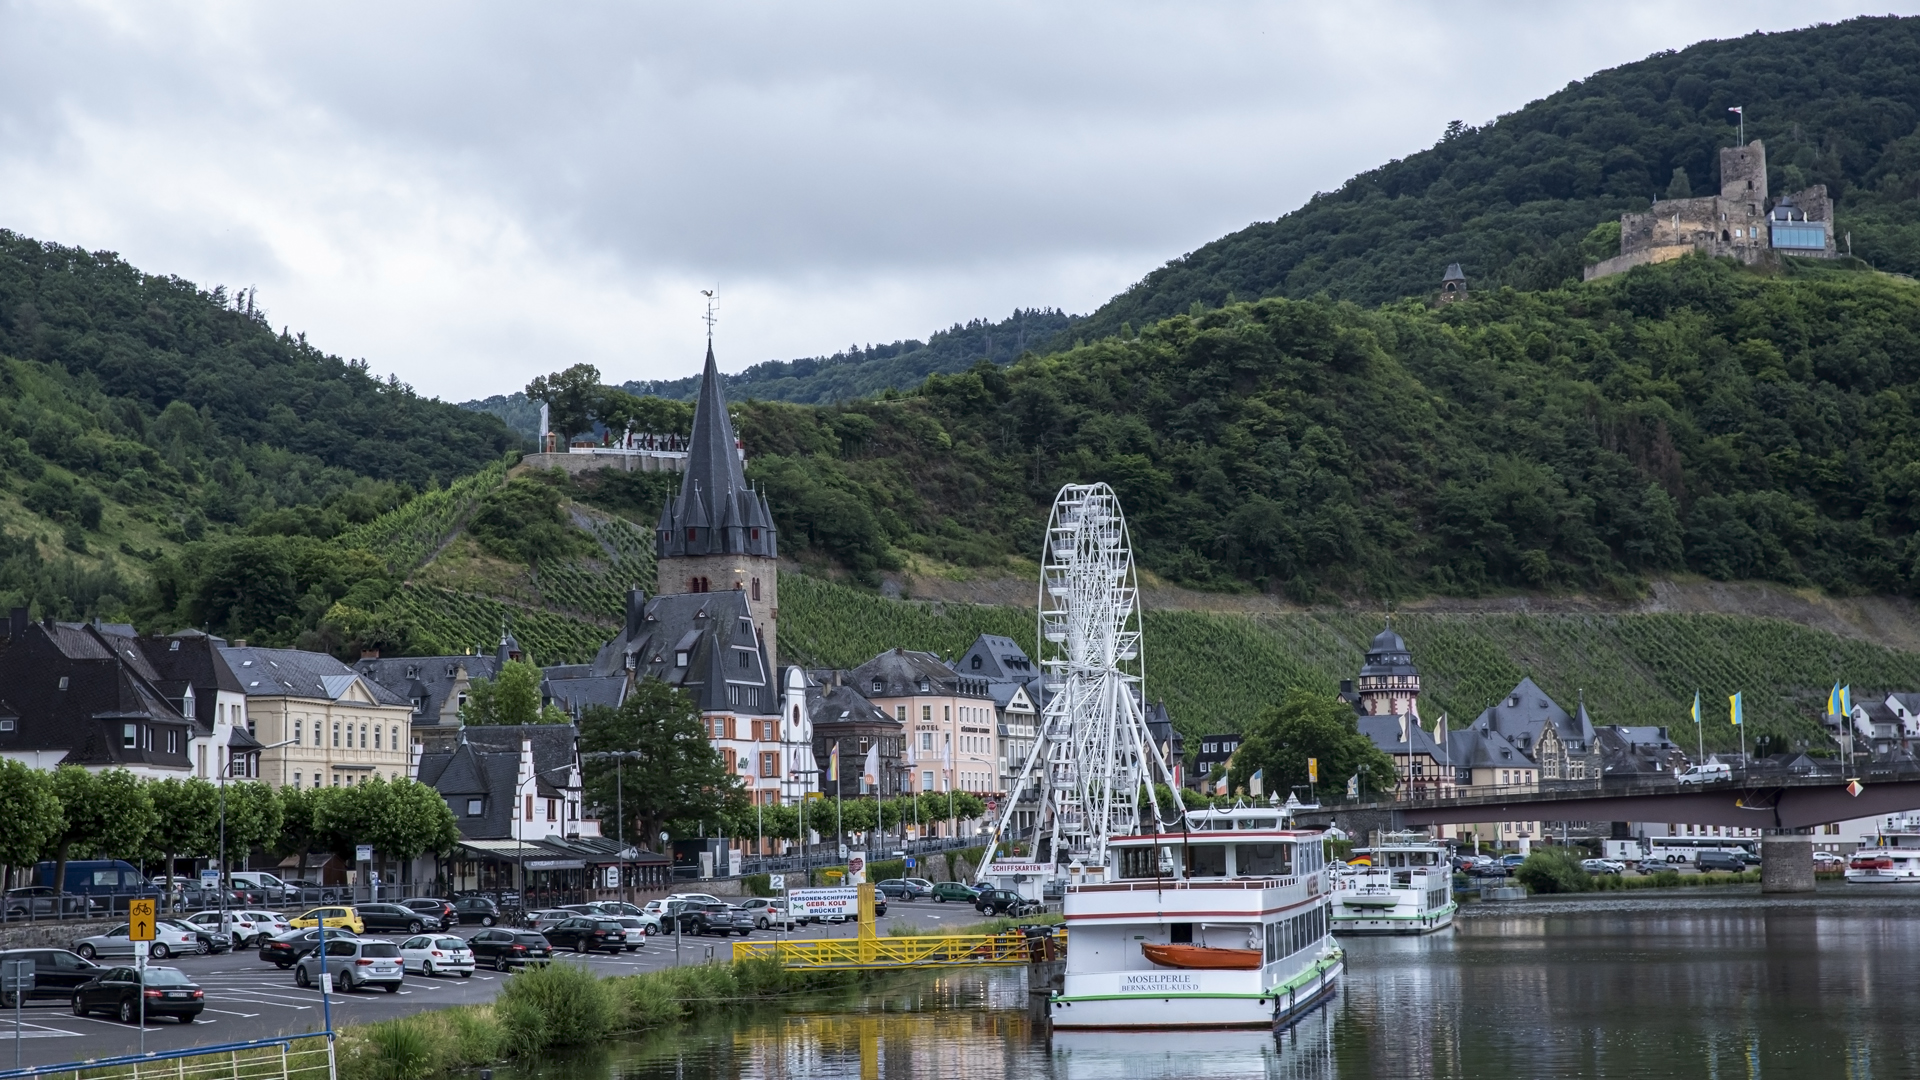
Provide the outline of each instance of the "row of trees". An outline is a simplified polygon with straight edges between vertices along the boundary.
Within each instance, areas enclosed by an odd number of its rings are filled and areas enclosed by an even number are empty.
[[[161,867],[171,876],[180,860],[220,859],[223,824],[226,866],[241,864],[255,847],[283,857],[324,850],[350,862],[357,844],[372,844],[380,857],[408,861],[428,852],[449,852],[460,838],[453,814],[437,791],[416,781],[375,779],[349,787],[305,789],[290,787],[275,789],[261,782],[231,782],[221,786],[200,778],[144,780],[123,769],[94,772],[72,765],[45,772],[8,759],[0,765],[0,870],[53,860],[55,885],[62,884],[68,859],[112,858]]]
[[[616,432],[627,429],[656,434],[687,435],[691,431],[693,403],[650,396],[636,396],[622,389],[601,384],[599,371],[593,365],[581,363],[552,374],[535,378],[525,389],[528,399],[547,404],[549,428],[564,439],[593,429],[596,423]]]

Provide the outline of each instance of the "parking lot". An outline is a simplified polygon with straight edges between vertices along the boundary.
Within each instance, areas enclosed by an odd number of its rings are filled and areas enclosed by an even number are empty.
[[[295,986],[294,973],[258,959],[255,948],[231,953],[180,957],[153,963],[179,969],[205,990],[206,1009],[191,1026],[172,1020],[149,1020],[144,1047],[150,1052],[316,1031],[324,1028],[321,993]],[[137,1027],[101,1016],[75,1017],[64,1000],[35,999],[22,1009],[23,1064],[43,1064],[136,1053],[141,1048]],[[512,975],[479,969],[471,977],[407,975],[400,992],[368,991],[327,996],[336,1028],[435,1008],[490,1001]],[[684,964],[728,961],[738,936],[681,937],[650,937],[639,950],[618,954],[557,952],[555,962],[581,964],[602,975],[625,975]],[[968,904],[889,900],[889,914],[878,919],[882,935],[895,925],[959,929],[985,919]],[[854,936],[855,923],[807,925],[785,936],[812,938]],[[16,1036],[13,1010],[0,1011],[0,1041],[11,1042]],[[778,930],[755,931],[749,939],[764,940],[783,936]],[[449,932],[468,938],[482,928],[470,924]],[[101,965],[125,964],[125,958],[102,957]],[[398,943],[406,934],[370,934]]]

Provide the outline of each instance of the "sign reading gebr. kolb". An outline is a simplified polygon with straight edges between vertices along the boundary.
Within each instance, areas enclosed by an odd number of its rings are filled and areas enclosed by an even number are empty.
[[[790,911],[797,917],[819,918],[836,916],[859,917],[859,890],[855,888],[792,889],[788,894]]]

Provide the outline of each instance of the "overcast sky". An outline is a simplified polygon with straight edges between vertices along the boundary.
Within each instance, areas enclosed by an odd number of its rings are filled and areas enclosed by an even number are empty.
[[[1356,172],[1432,145],[1449,119],[1481,123],[1598,70],[1706,39],[1848,18],[1860,6],[1818,2],[1723,4],[1069,4],[711,4],[100,3],[0,1],[0,225],[44,240],[116,251],[146,271],[257,291],[273,322],[452,401],[518,389],[534,375],[586,360],[611,381],[692,374],[700,361],[702,287],[720,290],[718,350],[725,369],[926,334],[953,322],[1039,305],[1087,312],[1161,263],[1251,221],[1275,218]]]

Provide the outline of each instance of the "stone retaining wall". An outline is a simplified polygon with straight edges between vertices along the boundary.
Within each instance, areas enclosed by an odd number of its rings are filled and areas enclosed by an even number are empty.
[[[66,921],[14,922],[0,924],[0,949],[26,948],[69,947],[78,939],[102,933],[120,924],[111,920],[75,920]]]

